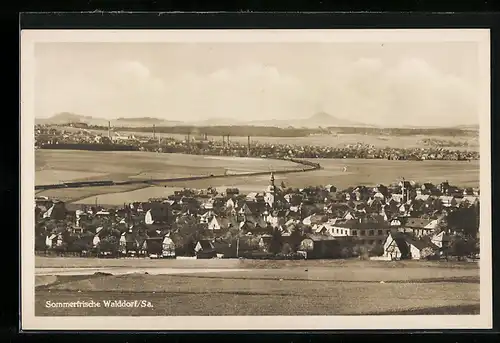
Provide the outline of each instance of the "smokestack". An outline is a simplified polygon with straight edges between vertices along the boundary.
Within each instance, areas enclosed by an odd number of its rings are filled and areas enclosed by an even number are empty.
[[[108,122],[108,138],[112,139],[111,138],[111,125],[109,120]]]
[[[248,136],[247,139],[248,140],[247,145],[247,156],[250,156],[250,136]]]
[[[190,149],[190,134],[188,133],[187,137],[188,151],[189,153]]]
[[[223,134],[222,139],[222,144],[224,148],[225,145],[225,137]]]
[[[155,139],[155,124],[153,124],[153,139]]]

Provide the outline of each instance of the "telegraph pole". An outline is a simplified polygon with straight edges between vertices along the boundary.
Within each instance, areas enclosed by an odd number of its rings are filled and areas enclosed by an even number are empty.
[[[236,257],[239,258],[239,246],[240,238],[238,235],[237,239],[236,252]]]

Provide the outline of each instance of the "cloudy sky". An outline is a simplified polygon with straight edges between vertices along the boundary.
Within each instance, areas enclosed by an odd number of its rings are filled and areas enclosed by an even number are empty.
[[[45,118],[60,112],[68,112],[108,119],[123,117],[156,117],[170,120],[197,121],[212,118],[236,118],[243,120],[306,118],[319,111],[324,111],[339,118],[379,125],[453,125],[478,123],[479,69],[477,44],[472,42],[422,43],[402,43],[196,43],[37,43],[35,47],[36,67],[35,105],[36,117]]]

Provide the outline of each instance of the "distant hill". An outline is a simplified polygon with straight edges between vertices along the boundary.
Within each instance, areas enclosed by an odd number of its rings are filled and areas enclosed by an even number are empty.
[[[60,125],[74,123],[85,123],[89,125],[107,126],[109,121],[112,126],[129,127],[135,127],[150,126],[154,125],[159,126],[175,126],[183,123],[179,121],[170,121],[157,118],[148,117],[128,118],[118,118],[109,120],[90,116],[86,116],[67,112],[62,112],[48,118],[35,118],[35,124],[47,124]]]
[[[151,117],[119,118],[110,120],[111,126],[116,127],[150,127],[154,126],[159,127],[190,126],[203,127],[228,126],[255,126],[284,128],[309,129],[336,127],[371,128],[376,128],[378,126],[361,123],[347,119],[339,118],[324,112],[318,112],[309,117],[300,119],[287,119],[279,120],[275,119],[263,120],[243,120],[228,118],[212,118],[202,121],[188,122],[176,120],[168,120]],[[36,124],[49,124],[62,125],[72,123],[85,123],[89,125],[104,126],[108,126],[108,119],[93,117],[67,112],[62,112],[48,118],[35,118]],[[479,130],[479,125],[456,125],[447,128],[471,131],[475,131]],[[400,128],[415,129],[438,129],[444,127],[428,126],[421,126],[421,127],[401,125]]]
[[[184,124],[180,121],[174,121],[164,120],[159,118],[147,117],[140,117],[138,118],[119,118],[111,121],[111,125],[113,126],[132,127],[137,126],[135,127],[150,126],[154,125],[157,126],[175,126]]]
[[[49,118],[37,118],[36,117],[35,122],[39,124],[61,124],[81,122],[87,122],[93,120],[93,118],[89,116],[85,116],[68,112],[60,112],[62,113],[58,113],[53,116]]]
[[[330,127],[351,126],[356,127],[367,127],[371,125],[368,125],[353,121],[336,117],[329,114],[325,112],[319,112],[307,118],[300,119],[280,120],[272,120],[249,122],[253,125],[284,127],[305,128],[316,128],[321,127],[325,128]]]
[[[211,118],[206,120],[193,122],[187,122],[183,124],[185,125],[202,126],[224,126],[243,125],[248,124],[248,123],[237,120],[235,120],[231,118],[225,118],[219,117],[221,118]]]

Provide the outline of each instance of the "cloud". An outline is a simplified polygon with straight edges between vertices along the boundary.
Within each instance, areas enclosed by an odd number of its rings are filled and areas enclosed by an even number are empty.
[[[230,117],[245,120],[300,118],[308,117],[320,108],[333,115],[357,121],[383,125],[444,125],[477,122],[477,85],[466,83],[462,78],[439,71],[422,59],[402,59],[397,63],[388,65],[381,60],[373,58],[362,58],[354,60],[343,60],[339,59],[323,61],[320,66],[304,64],[302,71],[271,65],[255,63],[232,68],[227,67],[205,73],[179,72],[162,77],[153,72],[144,63],[124,59],[93,68],[46,74],[38,92],[40,111],[48,116],[64,110],[103,118],[150,116],[173,120],[202,120],[213,117]]]
[[[454,125],[458,123],[474,123],[478,121],[477,114],[477,87],[458,77],[441,72],[422,60],[416,59],[404,59],[394,65],[384,65],[380,60],[364,58],[350,62],[346,61],[337,63],[317,88],[328,90],[329,97],[324,96],[322,100],[329,112],[340,116],[382,125]]]

